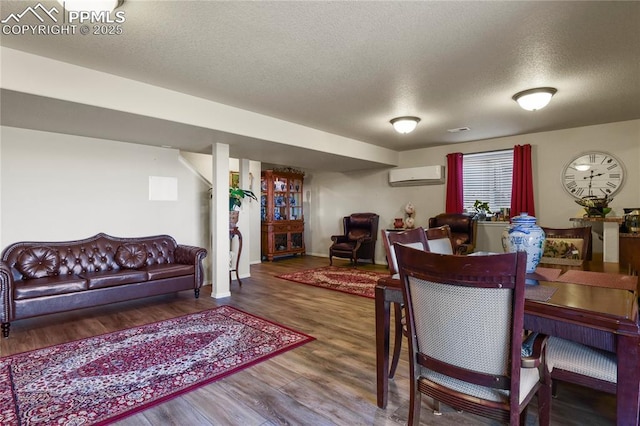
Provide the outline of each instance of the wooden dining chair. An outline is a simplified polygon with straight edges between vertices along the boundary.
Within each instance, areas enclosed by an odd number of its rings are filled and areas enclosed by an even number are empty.
[[[592,229],[590,225],[584,227],[562,228],[556,228],[542,227],[546,236],[543,254],[543,264],[545,260],[555,259],[565,259],[586,260],[588,261],[592,259]]]
[[[399,276],[395,250],[394,245],[396,243],[422,250],[427,250],[428,246],[427,235],[424,228],[419,227],[412,229],[399,232],[394,231],[382,230],[381,233],[388,261],[391,277],[399,280]],[[389,378],[393,378],[398,365],[400,356],[403,336],[405,333],[403,321],[403,305],[394,302],[394,348],[389,371]]]
[[[429,228],[426,230],[426,234],[428,243],[428,248],[430,252],[444,254],[454,254],[454,244],[450,226],[448,225],[444,225],[439,227]]]
[[[409,338],[410,374],[410,406],[408,424],[418,426],[421,407],[421,394],[426,395],[453,408],[513,425],[525,424],[528,405],[537,394],[539,424],[548,425],[550,421],[551,383],[545,360],[546,336],[537,335],[533,344],[533,355],[523,358],[521,354],[524,307],[526,253],[522,252],[473,257],[436,254],[397,245],[396,251],[404,298]]]
[[[423,250],[428,250],[428,243],[425,229],[421,227],[411,229],[398,232],[394,231],[382,230],[381,233],[391,275],[399,278],[395,251],[392,246],[397,243]]]

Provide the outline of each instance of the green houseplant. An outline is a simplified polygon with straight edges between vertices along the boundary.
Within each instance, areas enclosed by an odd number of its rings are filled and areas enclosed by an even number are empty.
[[[230,229],[235,228],[237,224],[239,217],[239,210],[242,204],[242,201],[246,198],[251,198],[257,201],[257,198],[253,192],[249,190],[245,190],[238,187],[234,187],[230,186],[229,189],[229,213]]]
[[[473,208],[475,209],[476,213],[476,218],[479,220],[483,220],[485,219],[487,214],[492,214],[488,203],[487,202],[483,202],[480,200],[475,200],[475,202]]]
[[[257,197],[253,192],[249,190],[245,190],[237,187],[229,187],[229,210],[232,211],[237,210],[241,207],[243,199],[248,197],[257,201]]]

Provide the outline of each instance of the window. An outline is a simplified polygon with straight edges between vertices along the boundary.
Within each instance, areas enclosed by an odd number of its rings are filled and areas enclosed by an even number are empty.
[[[464,208],[468,211],[474,211],[473,206],[477,199],[488,203],[492,212],[504,208],[510,208],[511,201],[513,166],[513,149],[508,150],[496,151],[472,154],[464,154],[463,159],[463,192]]]

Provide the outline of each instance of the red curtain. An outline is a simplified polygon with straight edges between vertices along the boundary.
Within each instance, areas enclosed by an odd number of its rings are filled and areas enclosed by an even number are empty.
[[[532,216],[535,216],[533,185],[533,176],[531,154],[531,145],[527,144],[522,146],[518,145],[514,146],[513,175],[511,201],[511,217],[516,216],[521,213],[525,212]]]
[[[446,213],[462,213],[464,208],[463,203],[463,153],[452,153],[447,155],[447,175],[446,198],[446,204],[445,209]]]

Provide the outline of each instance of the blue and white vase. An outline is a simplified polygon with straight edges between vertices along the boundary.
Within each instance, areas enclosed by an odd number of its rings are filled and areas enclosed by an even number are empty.
[[[527,260],[526,273],[533,273],[540,262],[543,253],[546,236],[544,230],[536,224],[536,218],[525,213],[521,213],[520,216],[513,217],[510,225],[506,227],[502,234],[502,245],[505,252],[510,252],[525,251],[527,254]]]

